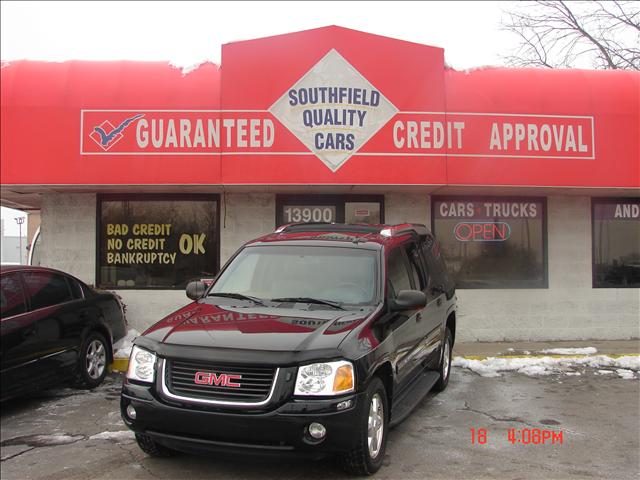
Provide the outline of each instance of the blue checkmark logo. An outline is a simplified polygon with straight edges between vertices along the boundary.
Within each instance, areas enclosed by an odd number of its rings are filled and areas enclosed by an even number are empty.
[[[144,116],[143,114],[139,114],[132,117],[126,119],[122,122],[115,128],[108,133],[101,127],[99,126],[94,127],[93,131],[97,133],[100,137],[100,144],[105,147],[119,134],[134,121]]]

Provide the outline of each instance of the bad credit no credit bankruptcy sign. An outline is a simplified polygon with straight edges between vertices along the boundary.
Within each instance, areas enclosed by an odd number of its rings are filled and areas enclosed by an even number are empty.
[[[332,49],[301,78],[287,89],[270,106],[260,105],[257,110],[81,110],[81,155],[313,155],[334,173],[353,156],[457,157],[595,159],[593,116],[541,115],[527,113],[473,112],[400,112],[386,94],[371,83],[336,50]]]

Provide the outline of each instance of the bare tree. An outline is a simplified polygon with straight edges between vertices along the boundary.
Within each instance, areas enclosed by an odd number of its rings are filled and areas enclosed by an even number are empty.
[[[539,0],[532,2],[515,2],[512,10],[506,13],[508,18],[502,26],[519,37],[519,45],[509,56],[505,57],[507,64],[514,66],[532,66],[554,68],[583,66],[596,68],[640,70],[640,2],[611,0],[607,1],[571,2],[558,0]]]

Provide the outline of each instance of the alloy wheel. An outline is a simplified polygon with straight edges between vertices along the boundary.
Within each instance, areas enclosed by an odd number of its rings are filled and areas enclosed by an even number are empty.
[[[368,427],[367,436],[369,453],[371,458],[375,459],[380,452],[382,446],[384,431],[384,408],[382,400],[379,393],[375,393],[371,400],[368,419]]]
[[[98,340],[93,340],[88,347],[86,355],[86,371],[89,377],[95,380],[101,377],[105,369],[106,363],[106,350],[104,344]]]
[[[448,376],[449,372],[450,354],[450,348],[448,338],[446,338],[444,343],[443,356],[443,380],[446,380]]]

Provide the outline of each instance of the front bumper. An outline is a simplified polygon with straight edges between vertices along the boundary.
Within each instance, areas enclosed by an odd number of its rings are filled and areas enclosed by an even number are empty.
[[[306,400],[290,399],[278,405],[268,407],[263,411],[226,411],[210,409],[192,405],[180,405],[169,402],[156,394],[154,388],[124,381],[121,399],[121,413],[125,424],[136,433],[148,435],[161,444],[173,449],[193,453],[223,452],[230,453],[245,453],[260,455],[306,454],[319,457],[327,453],[349,451],[356,445],[365,408],[363,394],[352,394],[327,400]],[[308,433],[307,428],[311,422],[318,422],[325,426],[327,433],[322,440],[313,439]],[[136,410],[135,421],[127,416],[126,409],[131,404]],[[339,411],[336,404],[351,400],[351,406]]]

